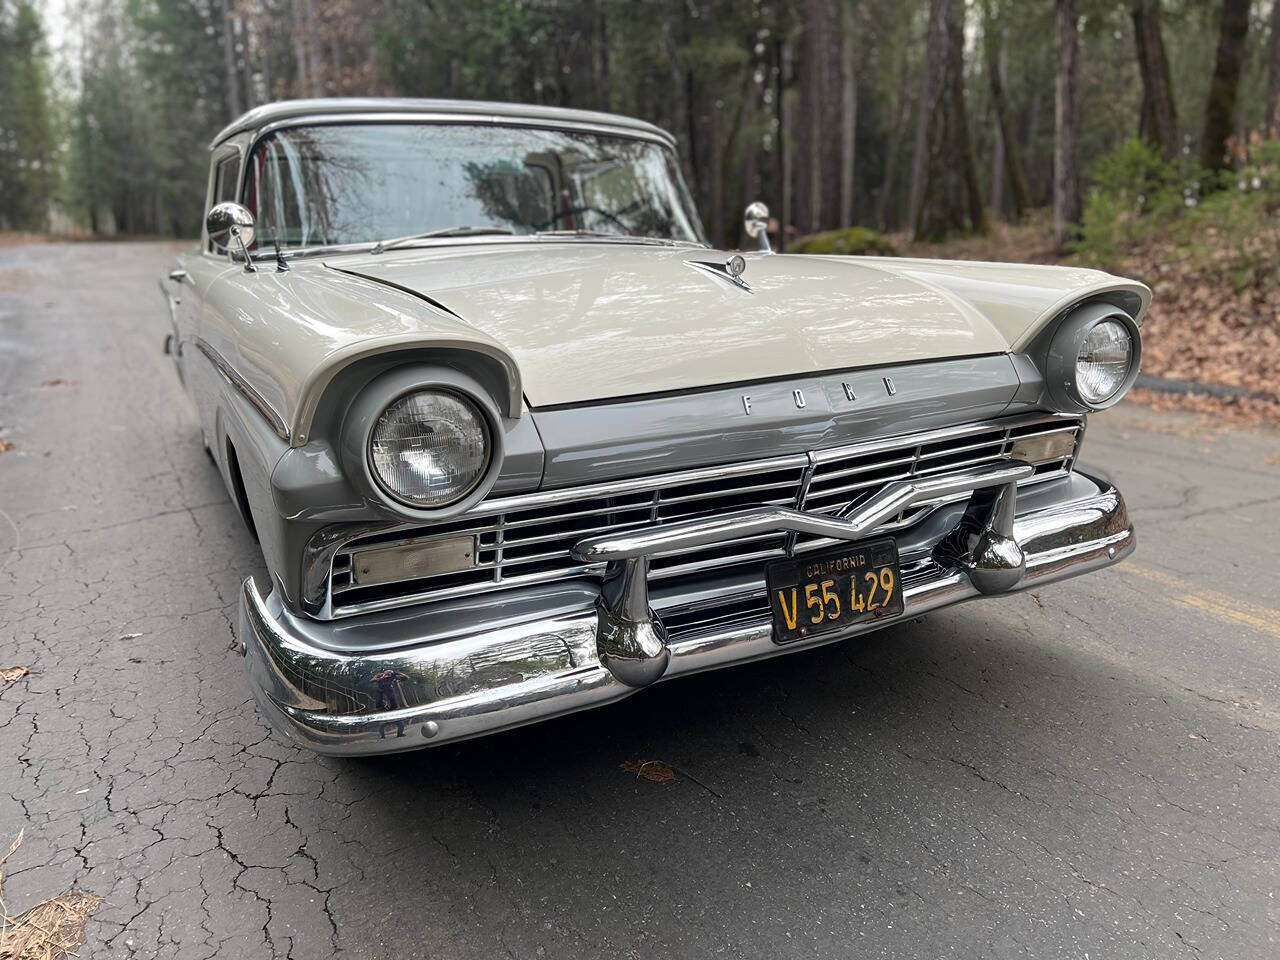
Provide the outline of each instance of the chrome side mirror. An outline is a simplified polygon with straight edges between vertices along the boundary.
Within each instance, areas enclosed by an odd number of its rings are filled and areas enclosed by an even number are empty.
[[[224,201],[211,208],[206,217],[206,226],[209,238],[216,248],[234,253],[231,248],[234,243],[238,246],[240,255],[244,258],[246,272],[256,272],[248,248],[254,241],[256,234],[255,220],[253,214],[245,207],[232,201]]]
[[[759,252],[770,253],[771,249],[768,236],[768,228],[769,212],[767,207],[763,202],[755,201],[748,205],[744,213],[744,228],[747,235],[752,238],[757,240]]]

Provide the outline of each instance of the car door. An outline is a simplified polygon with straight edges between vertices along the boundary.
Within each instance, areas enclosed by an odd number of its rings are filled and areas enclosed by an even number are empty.
[[[230,261],[226,252],[215,249],[203,230],[200,248],[180,256],[175,270],[169,274],[166,292],[176,304],[172,307],[177,344],[176,359],[180,376],[199,413],[207,443],[213,435],[213,391],[217,374],[207,357],[202,356],[203,348],[200,327],[210,290],[221,275],[238,267]],[[206,208],[224,200],[238,200],[242,161],[239,144],[229,144],[214,156],[210,175]]]

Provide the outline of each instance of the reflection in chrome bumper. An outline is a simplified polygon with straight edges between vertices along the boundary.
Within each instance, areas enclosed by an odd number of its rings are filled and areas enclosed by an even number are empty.
[[[617,700],[636,692],[602,664],[599,653],[600,616],[595,605],[466,635],[357,653],[328,648],[314,636],[317,629],[351,629],[312,621],[304,631],[273,597],[263,598],[251,578],[243,583],[239,630],[250,684],[262,710],[274,724],[302,745],[327,754],[369,754],[411,749],[498,731]],[[1120,493],[1102,482],[1099,493],[1020,515],[1014,521],[1013,536],[1025,557],[1025,573],[1015,588],[1021,590],[1115,563],[1132,552],[1136,540]],[[742,663],[830,642],[897,622],[862,623],[845,632],[781,646],[772,643],[770,623],[764,618],[670,640],[661,679]],[[904,619],[981,595],[968,574],[959,569],[906,589]],[[430,618],[420,611],[402,611],[408,617]]]

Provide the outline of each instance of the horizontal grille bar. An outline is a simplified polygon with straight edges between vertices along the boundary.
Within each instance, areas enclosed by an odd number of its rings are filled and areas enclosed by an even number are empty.
[[[602,574],[604,565],[579,562],[569,554],[574,543],[586,537],[765,505],[778,505],[837,515],[856,508],[886,483],[1009,458],[1014,441],[1065,432],[1075,436],[1070,455],[1036,464],[1035,480],[1062,475],[1070,469],[1084,421],[1056,415],[1031,415],[843,446],[802,455],[486,500],[461,517],[433,526],[403,526],[343,543],[333,558],[330,576],[330,610],[334,617],[495,590]],[[652,558],[650,577],[655,580],[731,570],[758,569],[769,560],[824,546],[834,541],[771,533]],[[467,536],[474,537],[474,565],[464,570],[375,584],[359,584],[354,580],[355,559],[364,549],[414,545]],[[939,504],[918,506],[888,521],[882,530],[912,524]]]

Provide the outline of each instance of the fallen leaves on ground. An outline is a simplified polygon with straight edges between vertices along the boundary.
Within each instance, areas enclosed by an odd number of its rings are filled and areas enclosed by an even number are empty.
[[[48,388],[73,385],[76,381],[60,377],[47,379],[42,381],[40,385],[43,388]]]
[[[13,449],[13,444],[4,440],[0,440],[0,452],[4,452]]]
[[[621,769],[640,778],[656,783],[663,783],[672,781],[677,778],[673,768],[664,762],[658,760],[640,761],[628,761],[621,764]]]
[[[0,960],[56,960],[76,956],[84,941],[84,932],[89,917],[103,901],[101,897],[82,891],[72,890],[38,904],[15,917],[9,916],[3,904],[3,872],[0,870]],[[0,868],[18,850],[24,840],[24,832],[20,832],[0,861]]]
[[[127,633],[120,636],[118,640],[124,641],[139,638],[143,636],[143,634],[139,632],[133,633]]]
[[[35,233],[6,230],[0,230],[0,247],[18,246],[32,244],[49,242],[54,239],[52,235],[44,233]]]
[[[0,677],[6,684],[15,682],[30,674],[30,669],[24,666],[9,666],[0,668]],[[0,859],[0,863],[4,862]]]
[[[1221,398],[1203,394],[1171,394],[1135,388],[1126,400],[1134,402],[1157,411],[1175,411],[1199,413],[1211,418],[1216,430],[1224,423],[1280,425],[1280,400],[1271,401],[1263,398],[1235,397]]]

